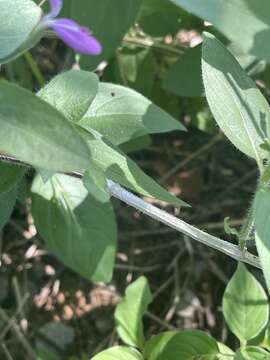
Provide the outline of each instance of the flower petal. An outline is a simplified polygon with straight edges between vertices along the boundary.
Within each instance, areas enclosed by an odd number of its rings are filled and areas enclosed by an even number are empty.
[[[60,39],[61,39],[70,47],[75,51],[84,54],[99,55],[102,51],[102,47],[98,40],[93,37],[88,29],[84,27],[82,27],[74,21],[69,19],[56,19],[48,22],[48,26],[52,28],[57,34]]]
[[[63,6],[63,1],[61,0],[50,0],[50,4],[51,10],[49,14],[48,15],[50,18],[54,18],[58,16]]]

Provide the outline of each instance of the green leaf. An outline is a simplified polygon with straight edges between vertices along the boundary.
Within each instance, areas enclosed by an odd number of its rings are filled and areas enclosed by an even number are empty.
[[[38,355],[37,360],[59,360],[59,356],[55,354],[48,351],[43,350],[39,350],[41,351],[38,351]]]
[[[241,235],[240,234],[239,230],[238,230],[230,225],[230,217],[226,217],[225,219],[224,217],[224,229],[225,233],[229,235],[233,235],[237,237],[238,238],[240,238]]]
[[[264,275],[269,292],[270,290],[270,239],[269,235],[270,231],[270,190],[266,188],[259,190],[256,194],[254,207],[255,211],[255,240]]]
[[[104,173],[97,168],[91,166],[91,169],[88,170],[84,173],[83,182],[84,185],[90,194],[97,200],[101,202],[107,202],[110,200],[110,196],[107,190],[107,181],[105,176]]]
[[[0,162],[0,193],[2,193],[11,190],[22,178],[25,172],[24,168],[12,165],[2,162]]]
[[[270,353],[261,348],[257,347],[253,347],[249,346],[238,350],[233,359],[236,360],[269,360],[270,358]]]
[[[171,92],[179,96],[192,97],[202,96],[204,93],[201,71],[201,45],[199,45],[187,51],[171,68],[170,68],[165,77],[163,81],[164,87],[167,91]]]
[[[39,91],[38,96],[63,113],[64,116],[71,121],[76,122],[80,120],[86,112],[97,94],[98,88],[98,78],[94,73],[76,70],[70,70],[55,77],[43,88]]]
[[[234,351],[233,351],[226,345],[222,343],[218,342],[217,345],[218,345],[219,353],[217,357],[217,360],[228,360],[234,356]]]
[[[150,135],[144,135],[144,136],[133,139],[120,145],[120,149],[125,153],[129,153],[136,152],[140,151],[148,147],[152,144],[152,140]]]
[[[214,134],[218,131],[215,120],[214,119],[208,105],[205,97],[190,97],[187,101],[187,108],[189,117],[190,115],[191,121],[193,126],[204,132],[206,132],[210,134]]]
[[[0,50],[0,65],[11,60],[20,55],[23,50],[31,47],[26,45],[31,37],[32,33],[41,20],[42,12],[40,8],[32,0],[0,0],[0,41],[1,45]]]
[[[178,332],[174,331],[161,333],[160,335],[154,336],[148,341],[147,341],[145,346],[144,355],[147,360],[175,360],[176,358],[180,360],[190,360],[199,359],[216,360],[219,351],[217,343],[214,339],[204,332],[196,330],[192,330],[190,331],[184,331]]]
[[[98,131],[114,144],[117,145],[130,140],[134,138],[153,133],[161,133],[176,130],[185,130],[184,126],[160,108],[155,105],[149,100],[135,91],[119,85],[104,83],[100,83],[98,94],[85,115],[79,124],[86,129],[93,129]]]
[[[251,273],[249,273],[243,264],[239,263],[237,270],[231,279],[226,288],[223,299],[223,313],[226,321],[232,332],[239,338],[242,343],[255,337],[263,330],[266,325],[268,320],[269,312],[267,297],[261,285]]]
[[[269,105],[253,81],[249,78],[229,51],[211,34],[206,34],[203,45],[202,60],[202,64],[203,80],[207,99],[212,112],[218,124],[230,141],[240,150],[247,155],[257,160],[258,165],[262,164],[262,159],[268,156],[267,152],[260,147],[270,135],[270,120]]]
[[[152,296],[147,279],[145,277],[141,277],[130,285],[128,287],[124,298],[121,303],[117,307],[115,313],[116,327],[117,331],[123,342],[128,345],[136,347],[142,349],[145,341],[144,336],[142,318],[152,300]]]
[[[270,323],[268,320],[268,323],[265,329],[258,334],[258,336],[248,341],[247,345],[252,346],[257,346],[262,347],[268,350],[269,352],[270,348]]]
[[[233,42],[228,45],[227,49],[231,52],[243,69],[247,72],[249,76],[254,75],[265,70],[266,65],[265,61],[261,59],[257,59],[254,55],[248,54],[244,52],[243,51],[239,45],[239,44]]]
[[[102,61],[110,58],[114,53],[126,33],[134,23],[140,8],[142,0],[104,0],[100,1],[92,0],[71,0],[65,2],[64,9],[64,15],[78,21],[81,25],[89,27],[92,31],[94,35],[101,43],[103,47],[103,53],[99,56],[82,56],[81,61],[82,68],[93,69]]]
[[[35,80],[32,73],[30,68],[26,61],[25,57],[21,56],[16,59],[10,63],[6,64],[5,68],[7,74],[10,81],[24,88],[31,90],[35,87]]]
[[[170,34],[174,35],[179,29],[180,21],[181,23],[180,15],[180,11],[178,11],[177,7],[166,0],[144,0],[141,9],[139,17],[139,24],[143,31],[148,34],[154,37],[162,37]]]
[[[157,63],[155,56],[151,48],[142,48],[132,45],[125,45],[119,50],[116,57],[111,61],[102,79],[107,82],[119,83],[132,88],[145,96],[151,96],[156,77]]]
[[[28,91],[14,85],[0,83],[0,131],[1,151],[13,156],[34,166],[55,171],[69,171],[85,169],[89,167],[90,159],[90,154],[89,149],[83,140],[75,130],[73,126],[64,116],[51,106]]]
[[[88,193],[80,179],[75,178],[65,175],[56,175],[44,184],[40,176],[37,176],[32,186],[32,198],[33,204],[32,209],[35,222],[38,230],[43,237],[51,250],[68,266],[86,278],[93,281],[111,281],[114,262],[117,232],[114,214],[112,207],[110,203],[100,203]]]
[[[17,187],[14,187],[3,193],[0,193],[0,230],[2,229],[10,217],[15,205],[17,197]]]
[[[149,196],[179,206],[188,206],[185,202],[173,196],[148,176],[129,158],[116,147],[109,142],[96,131],[92,130],[87,131],[78,127],[79,132],[87,142],[92,155],[91,159],[95,165],[101,169],[105,174],[106,178],[114,181],[132,190],[145,196]]]
[[[205,96],[201,71],[201,43],[195,47],[187,50],[173,66],[168,71],[163,80],[163,85],[166,90],[179,96],[192,97],[200,97]],[[263,71],[264,67],[254,56],[243,53],[235,43],[231,43],[227,48],[237,60],[243,69],[247,71],[250,76],[262,71]],[[193,99],[197,101],[202,99]]]
[[[268,350],[269,352],[270,350],[270,324],[268,321],[268,324],[263,335],[263,339],[260,345],[262,347]]]
[[[270,11],[270,4],[268,0],[262,0],[258,1],[250,0],[182,0],[170,0],[175,4],[200,17],[205,20],[209,21],[232,41],[236,42],[238,46],[242,48],[244,52],[253,54],[259,58],[264,58],[270,61],[270,49],[269,45],[270,27],[270,21],[268,15]],[[237,20],[235,16],[237,13]]]
[[[92,360],[144,360],[142,356],[136,349],[120,346],[115,346],[98,354],[91,359]]]

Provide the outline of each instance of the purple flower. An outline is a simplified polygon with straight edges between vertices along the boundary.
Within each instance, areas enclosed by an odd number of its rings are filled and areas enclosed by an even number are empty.
[[[102,50],[102,47],[98,40],[92,36],[91,32],[86,28],[81,26],[73,20],[64,18],[56,18],[59,14],[63,6],[63,0],[50,0],[51,12],[45,16],[42,21],[42,26],[53,29],[58,36],[63,41],[76,52],[84,54],[97,55],[101,54]]]

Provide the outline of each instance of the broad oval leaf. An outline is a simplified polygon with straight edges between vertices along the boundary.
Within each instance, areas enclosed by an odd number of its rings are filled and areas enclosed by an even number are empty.
[[[207,100],[211,110],[218,124],[230,141],[240,150],[247,155],[255,159],[260,166],[263,159],[268,157],[268,153],[260,147],[270,136],[270,118],[269,105],[253,81],[249,78],[236,60],[228,50],[211,34],[206,34],[203,45],[202,58],[202,65],[203,79]]]
[[[34,30],[41,20],[42,12],[40,7],[30,0],[0,0],[0,41],[1,45],[0,50],[0,64],[7,62],[19,55],[20,53],[19,49],[26,43]]]
[[[93,360],[144,360],[141,354],[135,349],[122,346],[115,346],[98,354],[92,358],[90,359]]]
[[[64,114],[65,117],[71,121],[76,122],[80,120],[86,112],[96,95],[98,90],[98,78],[96,74],[87,71],[71,70],[54,77],[44,88],[42,88],[37,95],[50,104]]]
[[[55,175],[44,184],[40,176],[37,176],[32,186],[32,198],[33,204],[32,209],[35,222],[38,230],[45,240],[51,250],[68,266],[86,278],[93,281],[110,281],[112,276],[115,254],[117,231],[114,213],[110,202],[102,203],[98,202],[95,198],[89,195],[81,180],[65,175]]]
[[[11,188],[6,192],[2,193],[0,193],[0,230],[2,229],[8,220],[10,216],[11,215],[15,205],[17,197],[17,188],[16,186]]]
[[[269,292],[270,290],[270,237],[270,190],[266,188],[259,190],[256,194],[254,207],[255,211],[255,237],[256,245],[258,252],[267,286]]]
[[[69,121],[60,113],[48,104],[30,92],[14,85],[2,83],[0,85],[0,152],[15,156],[20,160],[24,161],[34,166],[55,171],[70,171],[88,169],[91,155],[88,147]]]
[[[140,169],[130,158],[120,151],[117,147],[113,145],[97,132],[89,129],[88,131],[78,126],[78,130],[87,142],[92,155],[91,160],[94,164],[104,172],[107,178],[145,196],[149,196],[179,206],[190,206],[180,199],[175,197],[157,183]]]
[[[268,0],[259,0],[261,1],[248,0],[170,0],[175,4],[212,23],[232,41],[236,42],[243,50],[244,52],[253,54],[259,58],[264,58],[270,61],[270,47],[269,43],[270,29],[270,20],[268,15],[270,12],[270,4]]]
[[[269,310],[267,297],[261,285],[251,273],[249,273],[243,264],[239,263],[238,268],[228,284],[223,297],[223,314],[228,325],[231,330],[240,340],[243,343],[257,336],[265,327],[267,323],[269,315]]]
[[[145,342],[144,337],[142,318],[144,314],[152,300],[152,296],[147,279],[145,277],[141,277],[130,285],[128,287],[126,290],[125,296],[122,301],[117,307],[115,313],[115,318],[117,331],[120,337],[125,344],[136,347],[142,350]]]
[[[185,360],[203,359],[212,360],[216,360],[219,351],[217,342],[207,334],[198,330],[184,331],[178,332],[174,331],[161,333],[160,335],[154,336],[148,341],[146,343],[144,351],[144,355],[147,360],[174,360],[178,359]]]
[[[161,133],[176,130],[186,130],[182,124],[142,95],[131,89],[118,85],[107,83],[100,83],[97,97],[95,99],[79,124],[86,129],[95,129],[116,145],[126,142],[134,138],[153,133]]]
[[[238,350],[233,359],[236,360],[269,360],[270,358],[270,353],[259,347],[251,346],[249,346]]]
[[[25,168],[20,167],[18,166],[12,165],[2,162],[0,162],[0,193],[2,193],[8,191],[12,188],[20,181],[23,176],[25,172]]]

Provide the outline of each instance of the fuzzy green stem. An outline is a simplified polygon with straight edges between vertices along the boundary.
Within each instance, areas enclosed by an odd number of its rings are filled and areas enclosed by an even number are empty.
[[[246,218],[241,229],[239,236],[239,247],[243,252],[245,249],[245,245],[253,229],[254,225],[254,212],[253,203],[251,207],[249,210]]]
[[[43,87],[45,84],[45,80],[42,73],[41,72],[34,58],[30,52],[29,51],[25,53],[24,56],[27,62],[27,63],[31,70],[40,87]]]

